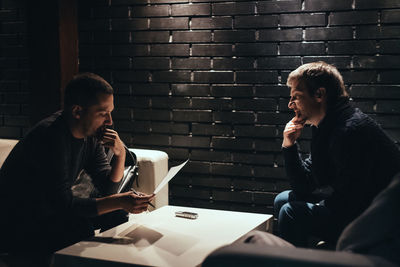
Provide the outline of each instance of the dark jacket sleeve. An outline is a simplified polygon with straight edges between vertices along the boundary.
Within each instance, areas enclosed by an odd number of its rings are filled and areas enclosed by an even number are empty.
[[[91,150],[90,148],[91,153],[89,157],[88,156],[88,161],[85,167],[86,172],[90,175],[94,184],[103,196],[112,194],[116,193],[119,185],[119,183],[112,182],[110,179],[110,175],[112,167],[111,166],[103,145],[102,145],[94,138],[90,140]]]
[[[310,193],[314,190],[316,186],[312,179],[311,174],[311,168],[312,164],[311,155],[303,161],[298,151],[297,144],[296,144],[288,148],[282,148],[285,163],[285,167],[286,173],[290,181],[292,188],[295,192],[304,193]]]

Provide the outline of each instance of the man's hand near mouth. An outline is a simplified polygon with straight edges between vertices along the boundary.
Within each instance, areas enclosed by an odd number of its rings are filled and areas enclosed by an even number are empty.
[[[286,148],[293,146],[295,142],[299,137],[304,126],[306,120],[302,118],[301,119],[301,115],[297,110],[296,112],[296,116],[289,121],[286,125],[283,134],[284,139],[283,140],[282,146]]]

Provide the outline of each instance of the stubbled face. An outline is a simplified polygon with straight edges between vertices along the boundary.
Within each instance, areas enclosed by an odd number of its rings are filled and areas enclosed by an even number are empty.
[[[296,119],[298,123],[302,123],[313,124],[313,119],[319,115],[320,109],[320,104],[315,97],[310,95],[304,86],[297,81],[293,81],[291,85],[291,89],[290,94],[291,97],[289,102],[288,107],[294,111],[296,115]]]
[[[81,117],[81,128],[84,136],[94,136],[100,131],[106,127],[104,126],[109,126],[113,124],[111,113],[114,109],[113,98],[113,94],[99,94],[98,97],[99,102],[84,109],[84,111]]]

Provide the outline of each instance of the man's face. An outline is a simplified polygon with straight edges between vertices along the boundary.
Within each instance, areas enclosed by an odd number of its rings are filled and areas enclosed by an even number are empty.
[[[109,126],[113,124],[111,113],[114,109],[113,98],[113,94],[98,94],[98,103],[85,108],[83,113],[81,117],[81,127],[84,136],[92,136],[96,134],[101,127]]]
[[[321,104],[315,96],[311,96],[306,89],[303,84],[302,84],[297,81],[293,81],[291,85],[291,89],[290,94],[291,97],[289,102],[288,107],[294,111],[296,115],[296,121],[299,123],[315,124],[314,122],[315,118],[319,117],[320,109]]]

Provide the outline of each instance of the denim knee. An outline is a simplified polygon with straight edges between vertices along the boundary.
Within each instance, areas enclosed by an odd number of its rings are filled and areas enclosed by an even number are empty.
[[[280,193],[275,197],[274,202],[274,214],[276,218],[278,216],[282,206],[287,203],[289,202],[289,195],[292,190],[287,190]]]

